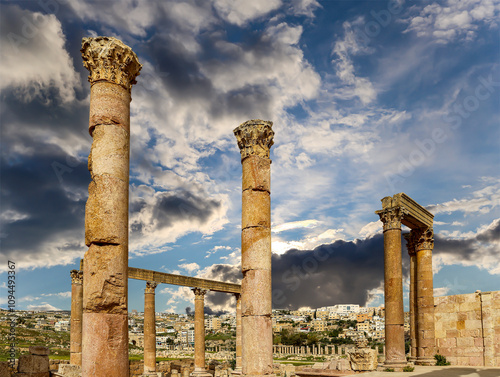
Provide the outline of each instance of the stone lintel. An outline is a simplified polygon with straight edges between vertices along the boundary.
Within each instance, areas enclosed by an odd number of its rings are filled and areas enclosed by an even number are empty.
[[[216,292],[235,293],[241,294],[241,285],[237,284],[217,281],[172,274],[130,267],[128,269],[128,278],[138,280],[153,281],[159,283],[191,287],[196,287]]]
[[[434,215],[416,202],[404,193],[398,193],[391,197],[389,196],[385,197],[381,200],[383,210],[389,210],[398,207],[403,209],[403,216],[401,220],[401,223],[412,229],[421,228],[432,228]],[[377,214],[382,211],[376,211]]]

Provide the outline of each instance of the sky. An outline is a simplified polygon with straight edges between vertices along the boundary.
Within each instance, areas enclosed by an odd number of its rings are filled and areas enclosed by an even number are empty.
[[[88,128],[90,86],[80,53],[82,37],[115,36],[133,49],[143,66],[132,92],[131,113],[130,226],[129,266],[232,282],[240,281],[241,168],[239,151],[232,130],[249,119],[273,120],[272,191],[273,307],[289,309],[350,304],[377,306],[383,304],[383,227],[376,214],[383,198],[403,191],[434,214],[435,243],[433,261],[435,295],[447,295],[500,290],[500,53],[498,0],[344,1],[291,0],[119,1],[38,0],[0,2],[0,97],[1,144],[0,307],[7,307],[7,261],[16,262],[16,309],[70,309],[70,270],[77,268],[84,253],[84,213],[90,179],[86,164],[91,144]],[[156,290],[156,311],[183,313],[194,304],[189,288],[161,285]],[[235,299],[229,294],[209,293],[206,298],[207,312],[234,311]],[[129,310],[143,311],[145,282],[129,280]],[[403,265],[406,308],[409,258],[403,241]]]

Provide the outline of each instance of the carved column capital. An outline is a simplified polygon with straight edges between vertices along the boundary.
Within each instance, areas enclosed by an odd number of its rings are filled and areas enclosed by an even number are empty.
[[[205,294],[209,291],[208,290],[200,288],[192,288],[192,292],[193,291],[195,295],[195,299],[204,299]]]
[[[88,79],[91,84],[102,80],[117,84],[125,88],[130,92],[132,85],[136,83],[136,79],[142,66],[132,49],[116,38],[110,37],[101,37],[91,38],[83,38],[81,52],[82,54],[84,67],[88,69],[90,73]]]
[[[149,281],[147,281],[146,284],[145,293],[155,293],[155,290],[158,284],[157,282]]]
[[[401,230],[401,221],[403,217],[408,212],[402,207],[394,207],[385,209],[375,212],[379,215],[380,219],[383,223],[383,231],[394,229]]]
[[[270,154],[270,148],[274,143],[273,139],[274,135],[272,128],[273,123],[271,121],[255,120],[250,120],[243,123],[233,130],[241,153],[241,160],[249,156],[254,155],[264,158],[269,158]]]
[[[412,230],[415,240],[415,251],[424,250],[432,250],[434,246],[433,228],[420,228]]]
[[[403,234],[403,235],[407,243],[407,246],[408,254],[411,256],[416,254],[415,244],[415,240],[414,235],[412,232]]]
[[[71,270],[70,273],[72,284],[82,284],[83,282],[83,271],[77,270]]]

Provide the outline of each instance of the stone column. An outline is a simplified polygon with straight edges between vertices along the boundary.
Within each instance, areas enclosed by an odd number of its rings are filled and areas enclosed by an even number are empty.
[[[270,178],[270,148],[273,144],[273,138],[272,121],[250,120],[240,125],[234,131],[241,154],[242,174],[242,267],[243,278],[242,283],[242,373],[247,376],[261,376],[273,374],[273,356],[272,349],[273,341],[272,326],[271,243]]]
[[[236,301],[236,367],[232,374],[242,374],[242,336],[241,338],[242,332],[242,324],[241,301],[241,294],[234,294]]]
[[[416,269],[417,265],[416,260],[416,254],[414,238],[411,233],[407,233],[403,235],[407,243],[407,247],[410,258],[410,276],[409,299],[410,325],[410,340],[411,344],[410,349],[410,354],[409,361],[415,362],[417,358],[417,323],[416,318],[417,314],[416,285]]]
[[[207,290],[199,288],[193,288],[192,290],[195,295],[195,316],[194,320],[195,324],[194,365],[194,370],[191,374],[191,376],[202,377],[211,377],[211,374],[207,373],[205,366],[205,335],[204,312],[204,297],[207,292]]]
[[[157,376],[156,371],[156,329],[155,306],[155,289],[157,286],[156,282],[147,281],[145,290],[144,319],[144,375],[152,375]]]
[[[385,336],[386,352],[384,365],[389,368],[402,368],[407,365],[405,354],[404,329],[404,315],[403,298],[402,275],[401,223],[403,214],[403,210],[398,207],[384,209],[376,212],[383,223],[384,245],[384,267],[385,277],[384,281],[385,301]]]
[[[78,270],[73,270],[70,272],[72,284],[71,297],[71,316],[70,339],[70,364],[81,366],[82,364],[82,327],[83,305],[83,272]]]
[[[417,285],[416,297],[418,310],[416,318],[417,322],[417,359],[416,364],[421,365],[435,365],[434,354],[436,353],[435,342],[434,307],[433,281],[432,260],[432,252],[434,244],[432,227],[425,229],[416,229],[411,231],[414,233],[417,265],[416,269],[417,271]]]
[[[87,201],[85,215],[85,241],[89,248],[84,257],[84,279],[82,359],[82,377],[129,377],[128,342],[128,317],[127,306],[128,284],[128,230],[130,113],[131,87],[142,66],[134,52],[119,40],[111,37],[83,38],[81,50],[85,67],[90,71],[89,80],[91,84],[89,132],[93,139],[88,165],[92,180],[89,186],[89,197]]]

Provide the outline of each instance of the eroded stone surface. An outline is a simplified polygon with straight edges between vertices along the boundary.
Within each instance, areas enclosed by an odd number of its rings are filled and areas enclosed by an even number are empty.
[[[89,277],[84,280],[84,312],[103,312],[117,314],[127,314],[127,287],[128,249],[128,245],[100,245],[92,244],[85,255],[84,263],[85,275]],[[125,270],[125,274],[120,272]]]
[[[242,213],[242,229],[249,227],[255,227],[257,226],[270,228],[271,223],[270,202],[270,193],[263,191],[259,191],[247,190],[242,192],[242,207],[246,209]]]
[[[237,139],[237,142],[240,149],[242,160],[249,156],[254,155],[265,158],[269,158],[270,152],[270,148],[274,143],[273,139],[274,135],[272,128],[273,123],[269,121],[258,120],[250,120],[243,123],[233,131]]]
[[[368,348],[357,348],[356,350],[348,353],[351,369],[357,371],[367,371],[376,370],[378,363],[377,354],[376,350]]]
[[[91,243],[108,244],[128,244],[128,191],[129,187],[128,183],[118,178],[106,175],[96,176],[89,186],[89,197],[86,204],[85,221],[86,233],[85,231],[86,245],[90,247]]]
[[[242,230],[241,242],[242,246],[242,272],[245,272],[251,269],[271,270],[271,258],[269,251],[271,248],[271,229],[267,227],[251,227]]]
[[[271,173],[270,175],[271,160],[267,158],[263,158],[256,155],[249,155],[242,164],[243,173],[242,178],[242,187],[243,191],[250,189],[254,190],[265,191],[270,193],[271,187]]]
[[[119,127],[129,134],[130,130],[130,104],[131,98],[129,92],[121,87],[112,83],[101,81],[92,86],[91,90],[89,124],[89,132],[92,137],[96,126],[103,125],[114,125]]]
[[[104,175],[106,174],[122,180],[128,183],[129,177],[129,134],[121,127],[114,125],[98,125],[93,132],[93,140],[88,166],[93,180],[95,176]]]
[[[105,377],[127,377],[129,373],[128,350],[128,313],[122,314],[96,313],[91,313],[85,312],[83,316],[83,344],[84,346],[82,354],[82,376]]]
[[[242,316],[261,315],[271,315],[272,309],[272,296],[267,292],[271,290],[271,270],[249,270],[244,273],[244,277],[242,281],[242,292],[244,292],[242,300]]]

